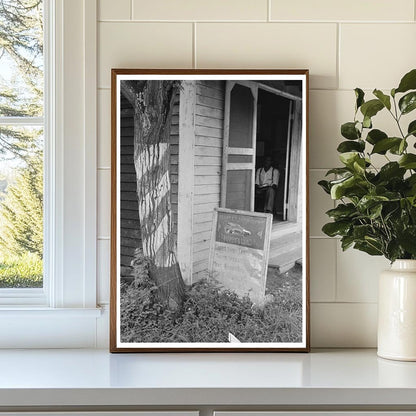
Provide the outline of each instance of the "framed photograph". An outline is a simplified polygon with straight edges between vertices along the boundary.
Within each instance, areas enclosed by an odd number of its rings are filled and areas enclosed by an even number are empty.
[[[272,351],[309,351],[308,136],[308,70],[172,70],[112,69],[112,158],[110,352]]]

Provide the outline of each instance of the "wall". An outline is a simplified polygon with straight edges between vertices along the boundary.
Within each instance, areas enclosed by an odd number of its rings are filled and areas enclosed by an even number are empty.
[[[152,0],[100,0],[98,16],[98,106],[99,110],[98,173],[98,296],[100,304],[108,304],[109,292],[110,180],[110,71],[111,67],[155,68],[310,68],[310,172],[311,298],[312,346],[343,347],[369,347],[376,346],[377,274],[389,264],[381,258],[375,258],[353,251],[342,253],[336,240],[325,238],[320,229],[326,219],[323,213],[334,205],[316,185],[327,169],[337,164],[336,150],[340,123],[352,120],[354,112],[354,94],[352,89],[358,86],[370,94],[375,87],[387,90],[397,85],[402,75],[416,65],[415,0],[314,0]],[[392,125],[387,117],[380,116],[375,120],[383,128]]]

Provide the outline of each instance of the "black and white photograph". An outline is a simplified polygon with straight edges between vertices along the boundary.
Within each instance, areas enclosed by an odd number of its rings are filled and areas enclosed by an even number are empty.
[[[247,71],[149,70],[112,69],[112,138],[111,313],[110,350],[114,352],[155,351],[309,351],[309,266],[308,243],[307,152],[308,70]]]

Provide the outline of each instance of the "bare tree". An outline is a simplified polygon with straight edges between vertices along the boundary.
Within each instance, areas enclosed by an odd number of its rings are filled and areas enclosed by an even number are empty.
[[[159,298],[168,304],[170,308],[175,308],[181,304],[184,292],[184,284],[176,255],[176,242],[172,227],[172,219],[170,193],[171,186],[169,175],[170,153],[170,124],[174,97],[179,87],[179,83],[175,81],[163,80],[159,81],[121,81],[121,90],[134,109],[134,159],[137,182],[137,192],[139,208],[139,215],[144,255],[149,258],[151,263],[150,276],[159,289]]]

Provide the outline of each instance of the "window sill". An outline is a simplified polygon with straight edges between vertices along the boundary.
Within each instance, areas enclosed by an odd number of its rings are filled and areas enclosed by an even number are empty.
[[[0,348],[95,348],[99,342],[98,336],[100,332],[104,332],[105,323],[108,318],[107,308],[62,308],[26,307],[22,306],[18,307],[2,306],[0,312]]]
[[[75,317],[94,318],[98,318],[101,316],[102,310],[101,308],[54,308],[40,307],[28,305],[29,306],[21,306],[17,307],[9,306],[0,306],[0,318],[7,316],[18,317],[31,317],[35,318],[44,317]]]

